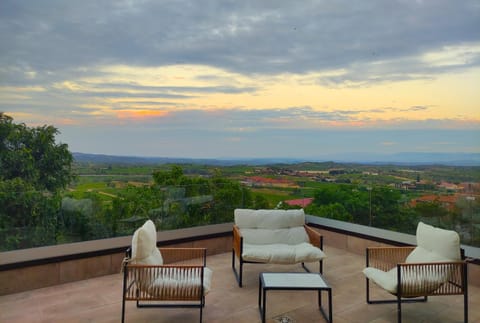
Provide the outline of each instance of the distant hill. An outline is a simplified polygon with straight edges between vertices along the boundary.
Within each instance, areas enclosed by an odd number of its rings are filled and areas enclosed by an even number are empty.
[[[460,166],[480,166],[480,153],[430,153],[408,152],[401,152],[403,153],[387,154],[353,153],[340,155],[336,155],[334,161],[341,162],[350,162],[366,164],[383,164],[406,165],[433,165]]]
[[[72,154],[76,162],[85,163],[114,164],[123,164],[128,165],[137,164],[141,165],[158,164],[194,164],[213,165],[224,166],[244,164],[245,165],[263,165],[279,163],[286,163],[288,164],[301,162],[305,160],[282,158],[284,159],[267,158],[269,159],[214,159],[186,158],[158,157],[125,156],[120,156],[97,154],[93,154],[74,152]]]
[[[370,164],[381,165],[387,164],[400,165],[435,165],[458,166],[480,166],[480,153],[420,153],[410,152],[391,154],[377,154],[357,153],[330,155],[325,157],[309,158],[246,158],[230,159],[226,158],[210,159],[188,158],[158,157],[124,156],[120,156],[74,152],[73,156],[76,162],[83,163],[114,164],[123,164],[127,165],[138,164],[196,164],[226,166],[237,165],[260,165],[283,164],[292,164],[306,162],[324,162],[328,161],[342,163]]]

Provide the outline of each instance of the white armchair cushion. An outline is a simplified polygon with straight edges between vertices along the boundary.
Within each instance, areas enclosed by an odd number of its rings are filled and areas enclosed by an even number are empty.
[[[157,238],[156,229],[154,224],[151,220],[147,220],[144,225],[136,230],[132,238],[132,253],[131,255],[132,263],[136,264],[151,265],[163,265],[163,259],[161,254],[156,245]]]
[[[447,281],[449,273],[449,270],[437,271],[432,271],[424,269],[418,268],[416,270],[402,271],[401,275],[402,283],[402,290],[412,294],[421,293],[428,294],[434,291]],[[398,288],[397,267],[393,268],[389,271],[385,272],[376,268],[368,267],[363,270],[365,276],[387,291],[395,295],[396,295]]]
[[[430,225],[419,222],[416,234],[417,246],[424,248],[426,250],[441,256],[445,259],[452,261],[457,261],[461,259],[460,250],[460,239],[458,233],[454,231],[437,228]]]
[[[405,261],[407,263],[420,263],[441,262],[445,262],[452,261],[441,255],[427,250],[422,247],[416,247],[407,257]]]
[[[370,279],[378,285],[387,291],[395,295],[397,291],[397,270],[398,269],[394,268],[387,272],[381,270],[376,268],[368,267],[363,270],[364,275],[369,279]]]
[[[253,245],[245,243],[244,245],[242,257],[245,261],[250,261],[266,263],[285,264],[290,264],[304,262],[309,262],[318,261],[326,257],[326,256],[322,250],[308,243],[301,243],[296,245],[276,244],[267,244],[259,245],[257,244]]]
[[[148,293],[152,295],[162,295],[172,297],[189,295],[193,293],[195,288],[201,286],[201,280],[200,269],[196,268],[187,270],[176,268],[164,268],[161,273],[152,283],[148,289]],[[212,270],[204,266],[203,271],[204,276],[203,279],[204,294],[207,294],[211,290],[212,276]]]

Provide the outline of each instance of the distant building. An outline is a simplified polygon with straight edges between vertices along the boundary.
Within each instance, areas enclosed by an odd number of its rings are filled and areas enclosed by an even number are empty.
[[[438,186],[438,188],[442,188],[449,191],[458,191],[463,188],[462,187],[457,185],[453,183],[445,182],[441,182]]]
[[[271,187],[297,187],[299,186],[295,184],[295,182],[289,180],[283,179],[278,179],[256,176],[251,176],[253,177],[248,177],[243,180],[242,182],[244,185],[252,187],[252,186]]]
[[[301,198],[303,199],[299,199],[287,200],[283,202],[287,204],[287,205],[305,207],[309,205],[313,202],[314,198]]]
[[[417,188],[417,184],[412,181],[403,181],[400,183],[395,184],[396,187],[405,190],[413,190]]]
[[[450,210],[450,211],[454,209],[458,198],[460,196],[456,195],[426,195],[419,197],[411,201],[411,205],[414,207],[419,203],[432,203],[437,202],[441,204],[444,208]]]

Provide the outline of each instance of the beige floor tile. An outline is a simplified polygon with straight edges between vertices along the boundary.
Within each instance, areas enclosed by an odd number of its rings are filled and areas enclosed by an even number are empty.
[[[122,280],[121,273],[97,278],[9,295],[0,296],[0,322],[119,322],[121,317],[121,302]],[[206,306],[204,310],[204,322],[223,323],[245,323],[260,322],[260,315],[258,309],[258,275],[262,272],[302,271],[301,266],[267,265],[246,264],[244,268],[244,288],[238,287],[231,268],[231,253],[208,256],[207,264],[214,272],[212,290],[206,297]],[[328,256],[324,266],[324,276],[332,287],[334,322],[338,323],[363,322],[383,323],[396,321],[396,304],[384,304],[368,305],[365,301],[365,278],[361,272],[365,264],[365,257],[326,245],[325,250]],[[267,295],[267,322],[280,323],[280,318],[286,316],[296,323],[309,322],[325,322],[319,311],[315,292],[276,292],[270,291]],[[430,297],[427,303],[403,305],[404,322],[461,322],[463,318],[463,298],[459,296]],[[199,322],[199,309],[137,309],[132,301],[126,304],[126,322]],[[480,322],[480,287],[469,286],[470,322]],[[375,297],[385,297],[389,295],[376,288],[374,293]],[[318,264],[307,264],[313,270],[318,270]],[[323,293],[325,307],[327,298]]]

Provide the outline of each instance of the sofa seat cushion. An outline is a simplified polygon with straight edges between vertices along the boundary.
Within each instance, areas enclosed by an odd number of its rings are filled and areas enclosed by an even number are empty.
[[[299,226],[286,229],[240,229],[241,234],[246,244],[258,245],[273,244],[279,244],[296,245],[302,243],[309,242],[309,239],[304,227],[303,226]]]
[[[148,294],[160,297],[171,298],[180,297],[178,298],[191,297],[195,296],[195,290],[201,285],[201,276],[199,268],[190,268],[188,270],[170,267],[172,268],[164,267],[160,273],[148,288]],[[212,274],[212,270],[204,266],[203,271],[204,276],[203,279],[204,294],[207,294],[211,290]]]
[[[304,262],[309,262],[318,261],[326,257],[326,256],[322,250],[306,242],[292,245],[278,243],[272,244],[252,244],[244,243],[243,253],[242,256],[243,260],[248,261],[265,263],[286,264],[290,264]]]

